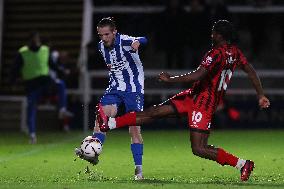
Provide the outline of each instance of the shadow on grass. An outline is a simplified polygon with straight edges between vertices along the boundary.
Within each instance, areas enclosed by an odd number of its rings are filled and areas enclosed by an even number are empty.
[[[218,176],[214,176],[210,178],[198,177],[200,178],[193,177],[193,178],[181,176],[160,178],[154,177],[145,178],[144,180],[134,181],[133,178],[105,177],[102,171],[96,169],[92,170],[87,166],[83,172],[87,177],[89,181],[110,183],[129,184],[134,184],[157,185],[167,185],[171,184],[180,185],[190,185],[188,186],[200,185],[204,186],[208,185],[222,188],[233,187],[239,188],[240,187],[256,188],[260,187],[265,188],[284,188],[284,181],[283,176],[277,175],[272,175],[260,177],[252,177],[249,181],[245,182],[238,180],[238,178],[226,178]]]
[[[158,178],[145,178],[144,180],[136,181],[129,179],[108,178],[103,179],[99,181],[101,182],[108,182],[110,181],[114,183],[118,183],[122,184],[127,183],[148,184],[155,185],[157,184],[162,185],[170,184],[195,185],[211,185],[218,186],[218,185],[226,187],[230,186],[239,187],[250,187],[248,186],[254,187],[273,188],[275,187],[280,188],[284,188],[284,183],[279,183],[254,181],[254,180],[246,182],[224,179],[218,179],[218,180],[215,178],[209,181],[199,180],[193,179],[173,178],[162,178],[164,179]]]

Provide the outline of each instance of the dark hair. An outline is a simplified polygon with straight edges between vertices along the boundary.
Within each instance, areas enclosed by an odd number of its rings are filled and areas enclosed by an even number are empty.
[[[221,35],[222,35],[223,38],[228,42],[234,42],[236,40],[235,31],[233,25],[227,20],[218,20],[218,21],[214,23],[212,30]]]
[[[115,29],[116,29],[116,24],[113,17],[105,17],[107,18],[102,18],[97,25],[97,27],[101,27],[110,26],[110,28]]]

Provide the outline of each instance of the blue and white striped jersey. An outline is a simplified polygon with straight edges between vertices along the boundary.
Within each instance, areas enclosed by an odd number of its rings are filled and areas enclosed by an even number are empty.
[[[129,92],[136,92],[144,94],[144,73],[142,63],[139,57],[138,51],[134,51],[131,46],[131,45],[134,40],[138,40],[141,44],[145,44],[148,40],[144,37],[132,37],[127,35],[123,35],[118,33],[117,32],[113,48],[109,48],[105,47],[102,41],[99,41],[98,48],[104,59],[106,64],[109,69],[109,77],[110,75],[109,85],[106,91],[107,93],[115,90]]]

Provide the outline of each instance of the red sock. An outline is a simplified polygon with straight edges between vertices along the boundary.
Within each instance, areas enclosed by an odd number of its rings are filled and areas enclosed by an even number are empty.
[[[221,164],[222,165],[229,165],[235,167],[237,165],[238,159],[237,157],[227,152],[220,148],[218,148],[217,157],[217,163]]]
[[[116,127],[119,128],[119,127],[132,126],[136,125],[136,112],[131,112],[129,113],[128,113],[122,116],[115,118],[116,122]]]

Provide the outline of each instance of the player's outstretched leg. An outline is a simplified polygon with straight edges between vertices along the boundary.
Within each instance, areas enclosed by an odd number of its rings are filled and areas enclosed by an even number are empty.
[[[159,106],[154,106],[149,108],[144,111],[138,112],[130,112],[121,116],[114,118],[106,116],[106,115],[102,110],[102,108],[98,108],[97,115],[99,118],[99,123],[100,131],[105,132],[106,132],[113,129],[118,128],[129,126],[141,125],[142,124],[148,123],[156,119],[169,117],[172,116],[176,116],[176,110],[170,105],[157,105]]]
[[[241,180],[243,181],[247,181],[254,167],[254,162],[249,160],[244,160],[237,157],[227,152],[221,148],[215,148],[214,146],[208,145],[208,140],[209,134],[195,131],[191,131],[191,145],[193,153],[193,154],[203,158],[209,159],[215,161],[223,166],[225,165],[229,165],[236,168],[241,171]]]

